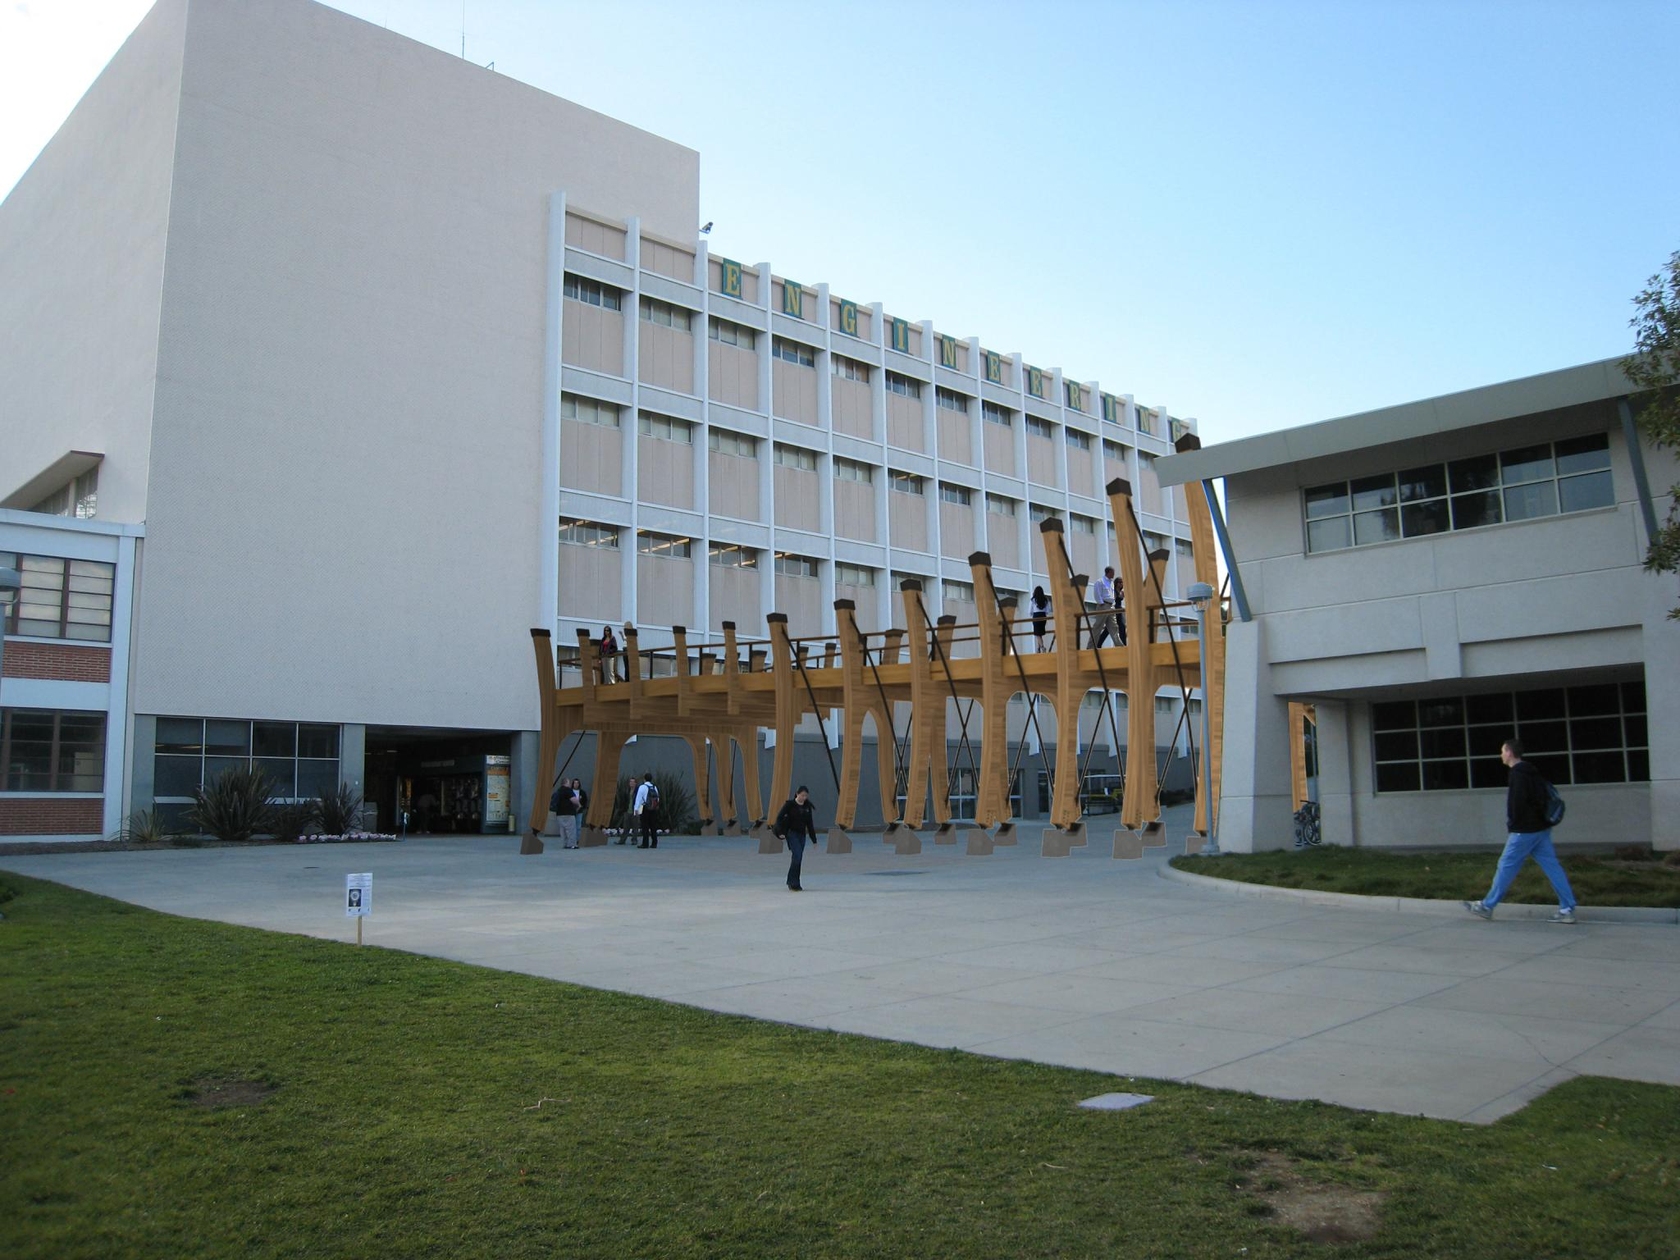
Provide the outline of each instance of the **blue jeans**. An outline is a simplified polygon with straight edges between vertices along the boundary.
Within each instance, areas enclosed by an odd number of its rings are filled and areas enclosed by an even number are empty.
[[[1532,857],[1544,872],[1558,896],[1561,910],[1574,910],[1576,902],[1566,874],[1558,861],[1553,845],[1551,831],[1547,829],[1537,833],[1510,833],[1499,861],[1491,889],[1483,899],[1483,904],[1491,909],[1504,898],[1525,860]]]
[[[787,883],[789,888],[798,888],[802,885],[800,877],[803,852],[808,838],[803,834],[790,831],[786,839],[791,855],[791,862],[788,874]]]

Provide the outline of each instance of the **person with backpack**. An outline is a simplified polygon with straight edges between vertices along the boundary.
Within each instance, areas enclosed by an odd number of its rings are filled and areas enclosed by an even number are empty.
[[[641,840],[639,845],[640,849],[657,848],[660,800],[650,772],[644,774],[642,783],[637,790],[632,810],[639,820]]]
[[[1531,856],[1546,875],[1559,899],[1559,909],[1546,921],[1558,924],[1574,924],[1576,903],[1571,885],[1556,855],[1551,834],[1552,828],[1563,820],[1563,801],[1551,784],[1524,757],[1520,740],[1511,738],[1502,745],[1501,759],[1510,770],[1506,807],[1508,837],[1489,892],[1479,901],[1466,901],[1463,908],[1478,917],[1491,920],[1494,909],[1505,896],[1524,862]]]
[[[817,840],[814,821],[814,809],[810,801],[808,789],[801,785],[792,798],[785,803],[778,814],[772,832],[786,843],[792,855],[786,884],[790,891],[802,891],[801,870],[803,852],[807,840],[814,845]]]

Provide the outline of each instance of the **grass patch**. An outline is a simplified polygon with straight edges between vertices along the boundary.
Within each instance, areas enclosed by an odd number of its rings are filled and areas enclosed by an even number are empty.
[[[1326,845],[1308,849],[1173,858],[1170,865],[1191,873],[1259,884],[1366,895],[1442,899],[1474,899],[1483,896],[1491,882],[1499,855],[1492,852],[1395,853],[1369,849]],[[1591,906],[1680,907],[1680,868],[1646,857],[1608,857],[1573,855],[1560,858],[1580,904]],[[1504,900],[1515,903],[1556,904],[1556,896],[1536,865],[1527,863]]]
[[[1573,1257],[1674,1255],[1680,1219],[1680,1090],[1578,1079],[1495,1126],[1475,1127],[1148,1082],[1158,1101],[1122,1114],[1079,1111],[1076,1100],[1115,1088],[1115,1078],[757,1022],[420,957],[166,916],[22,877],[0,941],[0,1253],[12,1260],[116,1256],[922,1256]],[[203,1101],[238,1087],[232,1106]]]

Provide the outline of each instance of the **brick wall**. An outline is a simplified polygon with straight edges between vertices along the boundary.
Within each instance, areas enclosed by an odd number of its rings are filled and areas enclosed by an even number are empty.
[[[103,800],[99,798],[33,798],[0,796],[0,835],[33,835],[102,834]]]
[[[8,639],[4,649],[4,674],[8,677],[65,681],[106,683],[110,681],[111,651],[110,647],[23,641]]]

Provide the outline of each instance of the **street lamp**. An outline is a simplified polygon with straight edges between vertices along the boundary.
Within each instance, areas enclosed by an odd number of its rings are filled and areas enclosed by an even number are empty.
[[[1198,621],[1200,673],[1200,687],[1202,700],[1201,727],[1204,791],[1206,795],[1208,835],[1203,852],[1209,855],[1219,855],[1216,824],[1216,803],[1213,790],[1212,753],[1209,736],[1210,728],[1209,696],[1207,678],[1208,611],[1214,595],[1213,586],[1204,582],[1195,582],[1188,588],[1188,598],[1195,607]]]

